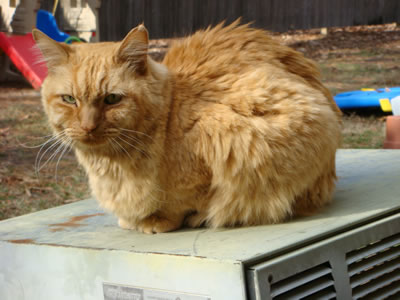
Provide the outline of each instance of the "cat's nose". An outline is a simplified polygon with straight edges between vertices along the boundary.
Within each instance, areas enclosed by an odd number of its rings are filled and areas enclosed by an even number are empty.
[[[94,131],[98,126],[99,125],[93,122],[87,122],[82,124],[81,125],[81,129],[88,133],[90,133]]]
[[[101,115],[99,111],[95,106],[91,105],[83,105],[80,110],[79,115],[80,125],[81,129],[87,133],[90,133],[94,131],[99,126],[100,122]]]

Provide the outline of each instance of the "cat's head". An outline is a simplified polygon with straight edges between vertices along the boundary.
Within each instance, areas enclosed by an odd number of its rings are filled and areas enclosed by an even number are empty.
[[[129,130],[146,131],[146,127],[150,127],[164,109],[164,95],[168,79],[168,72],[165,67],[151,60],[147,55],[148,43],[148,33],[144,26],[140,25],[130,31],[121,42],[95,43],[75,43],[71,45],[56,42],[38,30],[33,30],[33,36],[46,62],[48,69],[48,75],[42,86],[42,101],[50,123],[54,131],[69,142],[73,142],[74,146],[83,149],[101,147],[111,149],[113,141],[121,144],[121,139]]]

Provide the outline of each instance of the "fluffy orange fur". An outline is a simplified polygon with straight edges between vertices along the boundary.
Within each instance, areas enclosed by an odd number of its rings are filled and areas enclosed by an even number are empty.
[[[43,104],[54,133],[66,144],[72,146],[81,165],[85,168],[93,194],[102,206],[116,215],[122,228],[135,229],[149,234],[176,230],[184,224],[195,228],[203,224],[212,227],[267,224],[281,222],[292,216],[312,213],[330,201],[335,184],[335,154],[340,141],[340,114],[329,92],[322,84],[316,66],[301,54],[276,42],[264,31],[235,23],[225,27],[221,25],[196,33],[172,46],[161,65],[147,56],[148,34],[143,25],[134,28],[122,42],[66,45],[55,42],[37,30],[32,33],[47,62],[49,72],[42,89]]]

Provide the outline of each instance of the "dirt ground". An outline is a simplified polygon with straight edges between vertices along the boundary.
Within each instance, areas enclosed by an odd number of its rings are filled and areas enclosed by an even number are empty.
[[[0,220],[75,201],[89,197],[90,194],[84,172],[77,164],[72,152],[64,153],[61,160],[51,149],[46,152],[48,144],[41,147],[49,138],[50,132],[41,106],[39,93],[25,84],[1,83],[0,88]],[[344,91],[358,89],[366,87],[371,88],[400,86],[400,28],[393,24],[374,26],[365,26],[328,29],[327,34],[322,34],[320,29],[274,34],[275,38],[303,53],[317,62],[320,67],[324,82],[333,94]],[[385,114],[379,110],[346,111],[343,117],[343,148],[382,148],[384,137]],[[161,59],[171,41],[167,40],[152,41],[150,51],[155,58]],[[37,171],[39,160],[41,169]]]

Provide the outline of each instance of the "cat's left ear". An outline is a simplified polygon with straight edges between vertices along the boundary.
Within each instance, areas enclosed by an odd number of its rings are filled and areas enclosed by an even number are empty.
[[[49,71],[61,64],[67,63],[71,50],[69,46],[64,43],[59,43],[52,39],[42,32],[36,29],[33,29],[32,34],[33,38],[44,57],[44,61],[46,61]]]
[[[125,62],[128,62],[132,70],[140,74],[145,74],[147,70],[147,63],[148,41],[148,33],[144,25],[139,25],[130,31],[122,41],[117,53],[119,59]]]

